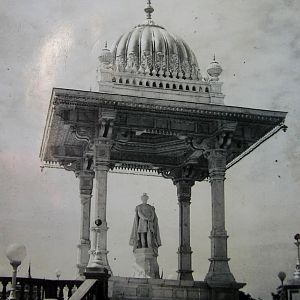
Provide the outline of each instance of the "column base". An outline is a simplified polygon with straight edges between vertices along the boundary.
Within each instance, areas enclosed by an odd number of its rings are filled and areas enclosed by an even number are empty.
[[[78,262],[76,266],[77,266],[78,272],[78,278],[84,278],[84,274],[83,276],[84,271],[88,264],[89,260],[90,241],[88,240],[81,240],[81,243],[77,245],[78,249]]]
[[[239,289],[246,285],[243,283],[235,283],[235,285],[233,285],[230,287],[225,287],[209,286],[210,288],[210,293],[209,291],[210,296],[209,299],[212,300],[239,300]]]
[[[90,255],[90,260],[87,267],[86,266],[86,270],[90,270],[94,272],[95,272],[102,273],[103,269],[107,270],[108,273],[111,277],[112,273],[111,269],[108,263],[107,255],[108,251],[98,251],[100,252],[92,251]]]
[[[78,280],[84,280],[85,278],[84,273],[87,267],[87,265],[79,264],[76,265],[78,272],[76,278]]]
[[[182,245],[184,246],[180,246],[177,253],[178,255],[178,267],[177,274],[178,272],[177,280],[186,280],[193,281],[193,274],[192,276],[193,270],[191,269],[192,263],[192,258],[191,256],[193,252],[191,251],[191,247],[186,245]]]
[[[211,263],[210,262],[210,267],[205,279],[205,280],[209,285],[214,286],[229,287],[236,284],[235,278],[234,277],[230,270],[228,262],[230,260],[227,258],[219,258],[221,259],[213,258],[215,259],[210,259]]]
[[[177,273],[178,273],[177,278],[177,280],[183,280],[194,281],[193,274],[192,276],[193,271],[191,270],[178,270]]]

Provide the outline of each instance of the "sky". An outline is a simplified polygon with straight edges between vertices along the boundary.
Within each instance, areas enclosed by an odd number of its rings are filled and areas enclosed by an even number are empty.
[[[300,2],[296,0],[185,0],[153,0],[154,21],[185,40],[195,52],[203,76],[214,54],[224,70],[221,76],[226,105],[287,111],[287,133],[280,132],[228,171],[226,178],[226,228],[229,234],[228,251],[231,258],[230,267],[237,281],[248,283],[244,290],[256,298],[271,299],[270,294],[280,283],[277,277],[279,271],[285,271],[289,279],[293,274],[297,253],[293,241],[294,234],[300,231],[299,217],[300,171],[300,83]],[[61,269],[63,279],[74,279],[80,219],[80,206],[78,182],[73,173],[62,170],[48,169],[40,170],[39,152],[52,88],[57,87],[97,91],[96,78],[97,58],[106,40],[109,46],[123,33],[144,21],[144,0],[100,0],[1,0],[0,5],[0,205],[0,276],[10,276],[11,269],[4,252],[10,243],[24,243],[27,249],[27,256],[20,268],[20,276],[26,276],[30,260],[33,277],[55,278],[55,269]],[[108,237],[109,261],[114,275],[132,276],[134,260],[131,248],[128,244],[135,208],[140,202],[140,195],[146,191],[150,197],[149,203],[156,207],[163,245],[159,250],[159,264],[166,278],[176,278],[178,238],[178,209],[175,186],[170,181],[160,178],[109,173],[107,219],[109,228]],[[194,279],[203,280],[209,268],[211,215],[210,190],[209,183],[205,181],[193,186],[191,212],[191,244],[193,251]]]

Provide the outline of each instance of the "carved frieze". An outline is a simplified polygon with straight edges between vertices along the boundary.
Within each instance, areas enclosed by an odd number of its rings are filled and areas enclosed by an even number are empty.
[[[171,123],[171,129],[174,130],[182,131],[195,132],[195,127],[196,123],[191,121],[181,120],[172,120]]]
[[[154,117],[150,117],[139,115],[128,115],[127,120],[127,125],[130,126],[136,126],[138,127],[142,126],[145,128],[149,127],[153,127],[154,123]]]

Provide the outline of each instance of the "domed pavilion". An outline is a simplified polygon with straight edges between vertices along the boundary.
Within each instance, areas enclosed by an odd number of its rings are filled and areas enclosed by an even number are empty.
[[[220,78],[223,68],[214,58],[205,73],[201,74],[195,54],[189,44],[152,20],[153,9],[150,0],[145,8],[146,21],[121,35],[109,49],[106,43],[100,54],[97,79],[99,88],[98,92],[53,88],[40,155],[43,167],[55,167],[74,172],[79,180],[81,207],[81,225],[77,267],[79,276],[86,279],[86,283],[73,296],[83,295],[83,290],[91,289],[94,283],[91,278],[99,278],[104,274],[110,275],[111,299],[198,299],[205,300],[238,299],[238,290],[245,284],[237,283],[230,269],[227,248],[228,235],[225,226],[225,210],[224,183],[226,170],[234,165],[281,129],[285,129],[285,112],[225,106]],[[115,170],[139,173],[153,173],[176,186],[179,209],[179,234],[178,257],[178,280],[166,280],[158,278],[126,278],[114,277],[108,261],[107,237],[109,221],[106,216],[107,190],[107,174]],[[193,276],[192,253],[190,242],[190,209],[193,185],[208,178],[211,186],[212,226],[210,237],[211,249],[210,265],[206,277],[197,282]],[[91,196],[95,180],[94,217],[90,216],[92,201]]]

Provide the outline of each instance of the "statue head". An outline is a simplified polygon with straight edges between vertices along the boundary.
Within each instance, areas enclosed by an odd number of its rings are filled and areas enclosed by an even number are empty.
[[[149,195],[148,197],[147,193],[143,193],[143,195],[141,197],[142,202],[145,204],[147,204],[147,202],[149,198]]]

